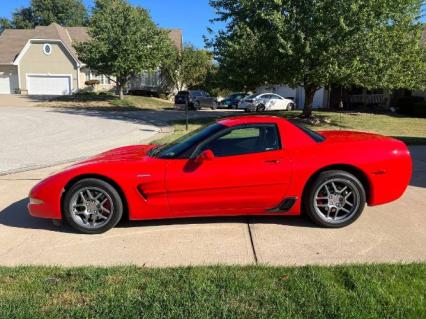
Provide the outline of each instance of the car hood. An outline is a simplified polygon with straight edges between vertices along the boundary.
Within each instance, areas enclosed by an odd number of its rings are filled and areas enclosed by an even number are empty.
[[[92,157],[86,160],[79,163],[80,164],[87,164],[97,162],[101,162],[124,161],[136,161],[141,160],[147,155],[150,150],[157,145],[135,145],[133,146],[129,146],[113,149]]]
[[[392,140],[392,138],[377,134],[364,132],[348,131],[319,131],[318,133],[326,138],[325,142],[330,143],[339,143],[356,142],[360,142],[374,140]]]

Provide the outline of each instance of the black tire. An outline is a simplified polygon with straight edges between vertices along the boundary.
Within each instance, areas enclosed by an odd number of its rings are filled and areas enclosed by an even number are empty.
[[[294,103],[290,103],[288,106],[288,111],[293,111],[295,108],[295,104]]]
[[[218,108],[218,104],[215,100],[215,102],[213,102],[213,104],[211,108],[212,110],[216,110]]]
[[[78,231],[85,234],[100,234],[105,232],[116,226],[123,216],[123,202],[121,197],[117,190],[110,184],[102,180],[94,178],[86,178],[88,179],[83,179],[75,183],[66,193],[63,199],[62,208],[64,218],[69,225]],[[98,189],[108,195],[112,202],[111,214],[109,218],[104,224],[99,227],[93,228],[89,227],[85,227],[77,222],[72,216],[71,207],[72,203],[71,202],[78,193],[87,188],[91,188]]]
[[[260,104],[256,107],[256,111],[259,112],[264,112],[266,109],[265,105],[261,104]]]
[[[317,225],[328,228],[341,228],[349,225],[356,221],[361,216],[366,204],[366,192],[361,182],[353,175],[345,171],[337,170],[331,170],[320,173],[310,186],[305,195],[303,204],[306,215]],[[348,213],[344,212],[345,216],[339,217],[340,211],[344,209],[350,212]],[[352,207],[345,202],[352,202]],[[346,185],[345,193],[338,192],[344,190]],[[334,189],[336,184],[338,191]],[[333,214],[337,212],[333,220]],[[333,186],[329,186],[330,182]],[[349,197],[346,199],[347,193]],[[340,220],[336,220],[338,216]],[[335,203],[338,207],[334,206]],[[339,191],[339,185],[341,186]]]

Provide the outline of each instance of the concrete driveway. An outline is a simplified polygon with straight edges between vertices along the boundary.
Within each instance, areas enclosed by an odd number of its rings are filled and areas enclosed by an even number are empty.
[[[370,262],[397,262],[426,261],[426,227],[425,223],[426,205],[426,146],[411,147],[415,169],[414,176],[404,197],[394,203],[377,207],[369,207],[356,223],[347,228],[335,230],[318,228],[301,218],[284,217],[244,218],[218,218],[126,223],[102,235],[88,236],[75,233],[67,226],[56,228],[49,221],[31,218],[26,212],[26,196],[30,188],[42,178],[61,168],[60,166],[24,172],[0,177],[0,265],[63,265],[67,266],[88,265],[111,265],[132,264],[150,266],[208,265],[215,264],[253,264],[257,263],[275,265],[332,264]]]
[[[43,166],[47,166],[79,159],[119,146],[142,143],[152,138],[160,131],[159,127],[150,124],[142,119],[132,118],[109,112],[98,111],[90,113],[63,111],[56,109],[25,107],[0,107],[0,175],[17,171]]]
[[[81,159],[104,151],[113,148],[128,145],[145,143],[153,139],[156,134],[169,131],[168,121],[186,118],[184,112],[178,111],[157,111],[153,110],[133,111],[111,111],[65,108],[44,108],[27,106],[41,102],[30,97],[2,95],[0,101],[0,175],[9,174],[15,172],[49,166]],[[191,120],[213,116],[226,116],[237,112],[217,110],[215,111],[189,112]],[[15,103],[21,106],[6,106]]]

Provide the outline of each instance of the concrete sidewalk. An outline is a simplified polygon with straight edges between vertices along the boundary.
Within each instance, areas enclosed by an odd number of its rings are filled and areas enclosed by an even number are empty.
[[[34,184],[52,172],[59,170],[62,166],[47,168],[0,177],[0,265],[63,265],[67,266],[88,265],[114,265],[131,264],[162,267],[169,266],[226,264],[230,265],[239,264],[243,265],[257,263],[275,265],[331,264],[373,262],[397,262],[426,261],[426,227],[425,223],[426,205],[426,147],[421,146],[411,148],[414,159],[415,171],[412,182],[403,198],[389,205],[367,208],[362,217],[354,224],[347,228],[335,230],[318,228],[301,218],[285,217],[195,219],[125,223],[105,234],[92,236],[76,234],[66,226],[59,228],[52,226],[50,221],[31,218],[26,211],[27,193]]]

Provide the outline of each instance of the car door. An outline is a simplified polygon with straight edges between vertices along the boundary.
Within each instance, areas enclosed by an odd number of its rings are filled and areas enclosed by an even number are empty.
[[[214,103],[214,98],[209,95],[209,93],[203,91],[203,95],[205,106],[205,107],[212,108]]]
[[[204,150],[211,150],[216,156],[211,160],[198,161],[193,159],[185,159],[171,160],[167,170],[166,179],[166,185],[171,213],[173,217],[188,216],[257,214],[266,212],[267,210],[278,206],[285,197],[291,178],[291,162],[285,151],[282,150],[278,128],[273,124],[255,124],[232,128],[209,140],[199,145],[196,151],[197,155]]]
[[[264,105],[266,106],[266,110],[274,110],[275,103],[273,97],[274,99],[274,96],[270,94],[269,94],[264,97],[265,100]]]
[[[270,95],[269,96],[269,110],[282,110],[281,100],[279,96],[272,94]]]

